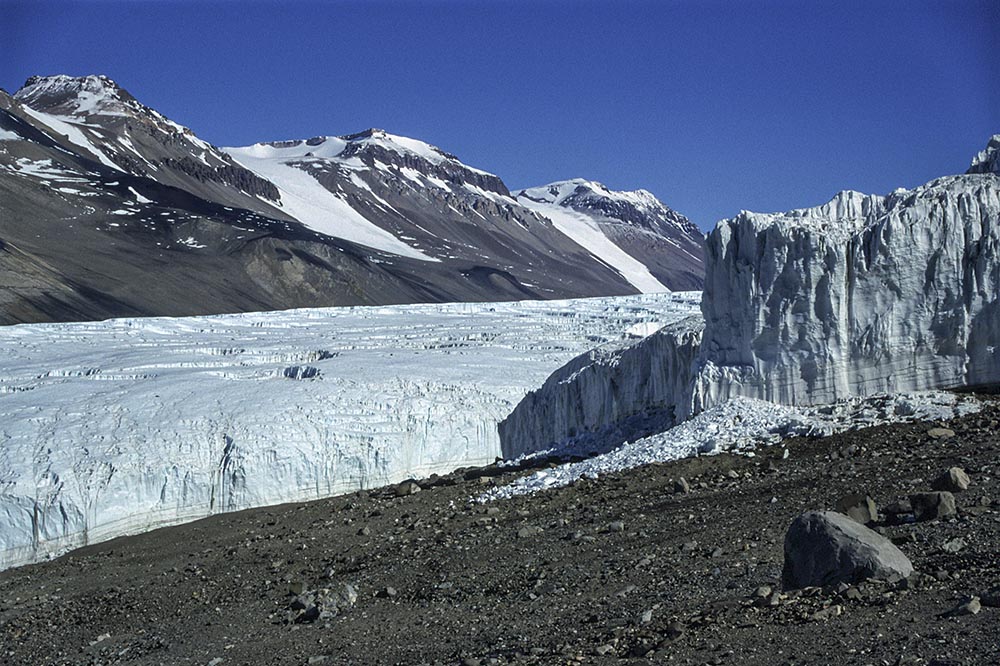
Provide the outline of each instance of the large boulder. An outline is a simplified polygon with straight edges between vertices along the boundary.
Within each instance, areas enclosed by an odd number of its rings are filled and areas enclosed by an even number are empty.
[[[784,549],[784,566],[782,582],[786,590],[812,586],[824,586],[841,583],[854,583],[867,578],[888,578],[895,575],[907,578],[913,571],[912,563],[892,542],[848,517],[835,512],[825,511],[812,511],[801,514],[793,521],[786,534]]]

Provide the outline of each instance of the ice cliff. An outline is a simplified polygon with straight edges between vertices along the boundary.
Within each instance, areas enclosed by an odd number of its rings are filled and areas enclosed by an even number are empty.
[[[0,373],[0,569],[44,558],[75,547],[226,511],[329,496],[492,461],[501,452],[497,424],[527,392],[569,359],[594,346],[621,339],[630,330],[686,317],[696,311],[698,294],[664,295],[566,301],[313,309],[211,317],[127,319],[78,324],[47,324],[0,327],[0,347],[4,359]]]
[[[743,213],[718,223],[706,241],[706,283],[702,300],[703,327],[699,349],[692,349],[697,331],[667,328],[652,338],[604,354],[576,359],[517,407],[501,428],[504,451],[519,452],[598,432],[620,432],[631,415],[672,409],[676,421],[740,395],[790,405],[817,405],[852,396],[974,386],[1000,382],[1000,138],[997,134],[974,160],[967,174],[940,178],[911,190],[898,190],[885,197],[843,191],[825,205],[778,214]],[[679,373],[651,383],[638,368]],[[680,348],[691,361],[686,367],[676,353]]]

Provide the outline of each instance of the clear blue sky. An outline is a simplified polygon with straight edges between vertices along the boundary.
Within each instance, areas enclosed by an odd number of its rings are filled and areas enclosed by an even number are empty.
[[[0,86],[13,93],[30,74],[108,74],[144,102],[220,146],[352,132],[373,126],[432,142],[473,165],[499,174],[513,189],[577,176],[599,180],[616,189],[646,188],[704,228],[743,209],[770,211],[821,204],[842,188],[881,193],[959,171],[1000,127],[1000,2],[721,1],[433,2],[15,2],[0,0]]]

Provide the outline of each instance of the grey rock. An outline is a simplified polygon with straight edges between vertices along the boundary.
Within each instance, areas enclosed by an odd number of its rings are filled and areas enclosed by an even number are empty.
[[[954,437],[956,433],[952,429],[941,427],[936,427],[928,430],[927,433],[931,438],[938,439],[946,439]]]
[[[846,515],[857,522],[864,525],[869,525],[878,521],[879,517],[877,507],[874,501],[870,496],[863,494],[851,494],[841,497],[838,501],[836,507],[838,512]]]
[[[674,493],[689,493],[691,489],[688,481],[682,477],[680,477],[675,481],[674,486]]]
[[[980,596],[981,605],[993,608],[1000,608],[1000,587],[995,587]]]
[[[941,548],[945,552],[954,554],[959,552],[966,546],[966,542],[960,538],[955,538],[944,543]]]
[[[933,480],[931,485],[934,490],[942,491],[959,492],[967,490],[970,484],[970,480],[968,475],[963,468],[957,467],[951,467]]]
[[[536,526],[526,526],[519,529],[517,533],[518,538],[529,538],[537,536],[543,533],[543,528]]]
[[[945,616],[950,617],[958,617],[978,614],[981,610],[981,602],[979,596],[972,596],[964,600],[946,613]]]
[[[416,493],[421,490],[419,484],[412,480],[406,480],[396,485],[395,490],[395,495],[398,497],[405,497]]]
[[[786,589],[834,585],[841,582],[854,583],[871,577],[888,578],[894,574],[905,578],[913,572],[912,563],[891,541],[845,516],[834,512],[811,511],[800,515],[792,522],[786,534],[784,549],[785,556],[782,583]]]
[[[952,492],[942,491],[935,492],[917,493],[910,495],[909,499],[913,509],[914,517],[919,521],[947,518],[956,514],[956,503]]]

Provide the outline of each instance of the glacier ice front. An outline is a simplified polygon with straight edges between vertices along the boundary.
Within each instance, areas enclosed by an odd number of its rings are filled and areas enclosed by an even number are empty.
[[[774,215],[744,213],[718,224],[706,242],[707,277],[702,306],[706,323],[693,397],[695,412],[738,394],[786,404],[821,404],[849,396],[983,385],[1000,380],[1000,176],[991,172],[940,178],[910,191],[899,190],[883,198],[846,191],[824,206]]]
[[[851,397],[989,385],[1000,381],[1000,146],[1000,134],[974,160],[967,174],[940,178],[912,190],[899,190],[885,197],[844,191],[823,206],[777,214],[744,213],[718,224],[706,240],[706,277],[701,314],[642,340],[590,352],[571,362],[525,399],[501,425],[505,454],[518,455],[564,443],[592,439],[633,440],[739,397],[797,406],[826,404]]]
[[[497,424],[530,389],[540,385],[553,370],[592,346],[616,340],[652,322],[671,322],[697,311],[697,293],[567,301],[320,309],[208,317],[114,320],[98,323],[25,325],[0,328],[0,351],[4,356],[0,390],[0,569],[29,562],[75,547],[225,511],[333,495],[494,460],[501,452]]]

